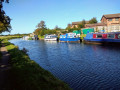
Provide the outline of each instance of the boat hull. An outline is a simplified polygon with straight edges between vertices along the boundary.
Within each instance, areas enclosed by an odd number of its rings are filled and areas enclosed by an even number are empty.
[[[119,44],[120,42],[120,32],[112,32],[108,33],[88,33],[84,39],[84,42],[92,43],[96,43],[109,44]]]
[[[84,39],[84,43],[89,44],[99,44],[103,45],[107,44],[112,45],[120,45],[120,39]]]
[[[58,40],[63,41],[69,41],[67,42],[72,41],[80,41],[80,38],[61,38]]]
[[[86,41],[90,41],[93,42],[91,41],[96,42],[116,42],[120,43],[120,39],[83,39]]]
[[[43,40],[48,41],[57,41],[57,38],[46,38]]]

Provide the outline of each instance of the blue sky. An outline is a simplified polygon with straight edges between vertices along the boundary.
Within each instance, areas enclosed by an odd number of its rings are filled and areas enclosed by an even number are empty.
[[[12,29],[11,34],[22,33],[31,33],[36,29],[36,25],[42,20],[44,20],[46,24],[47,28],[53,29],[57,24],[59,26],[57,27],[66,28],[67,24],[70,23],[77,21],[80,21],[84,19],[86,20],[90,20],[92,17],[96,17],[99,22],[103,14],[109,14],[120,13],[120,0],[10,0],[10,3],[8,4],[4,4],[4,9],[7,15],[11,17],[12,21],[11,20]],[[6,32],[5,34],[7,34]]]

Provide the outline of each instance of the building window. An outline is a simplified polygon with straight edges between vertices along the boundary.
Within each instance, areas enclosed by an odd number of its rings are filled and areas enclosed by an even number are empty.
[[[119,21],[119,18],[115,18],[115,21]]]
[[[109,34],[106,36],[110,39],[116,38],[115,37],[115,35],[113,34]]]
[[[120,34],[118,34],[118,38],[120,39]]]
[[[112,19],[108,19],[108,21],[112,21]]]
[[[97,33],[96,38],[102,38],[102,34],[98,34]]]

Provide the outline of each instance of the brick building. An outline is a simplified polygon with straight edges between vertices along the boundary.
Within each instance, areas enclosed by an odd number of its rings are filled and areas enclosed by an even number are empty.
[[[101,19],[101,22],[99,23],[91,24],[87,24],[86,23],[85,28],[94,28],[95,30],[96,31],[103,30],[104,28],[105,32],[118,32],[119,31],[120,33],[120,13],[117,14],[111,14],[103,15]]]
[[[85,28],[95,28],[93,29],[97,32],[104,29],[106,33],[107,32],[118,32],[119,31],[120,33],[120,13],[116,13],[118,14],[111,14],[103,15],[101,19],[101,22],[100,23],[90,24],[89,25],[89,21],[85,21],[86,25],[85,23]],[[72,24],[70,24],[70,27],[72,28],[76,27],[74,28],[78,28],[78,25],[82,23],[82,21],[78,21],[80,22],[72,22]]]
[[[101,23],[104,23],[108,25],[106,26],[115,25],[120,25],[120,13],[116,14],[113,14],[103,15],[101,19]]]
[[[78,25],[82,23],[82,21],[81,21],[77,22],[72,22],[71,27],[71,28],[75,28],[73,27],[78,28]],[[89,23],[89,21],[85,21],[85,23]]]

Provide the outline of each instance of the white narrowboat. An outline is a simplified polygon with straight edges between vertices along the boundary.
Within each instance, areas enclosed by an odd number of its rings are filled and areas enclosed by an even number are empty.
[[[44,40],[49,41],[57,41],[57,35],[53,34],[48,35],[50,34],[46,34]]]

